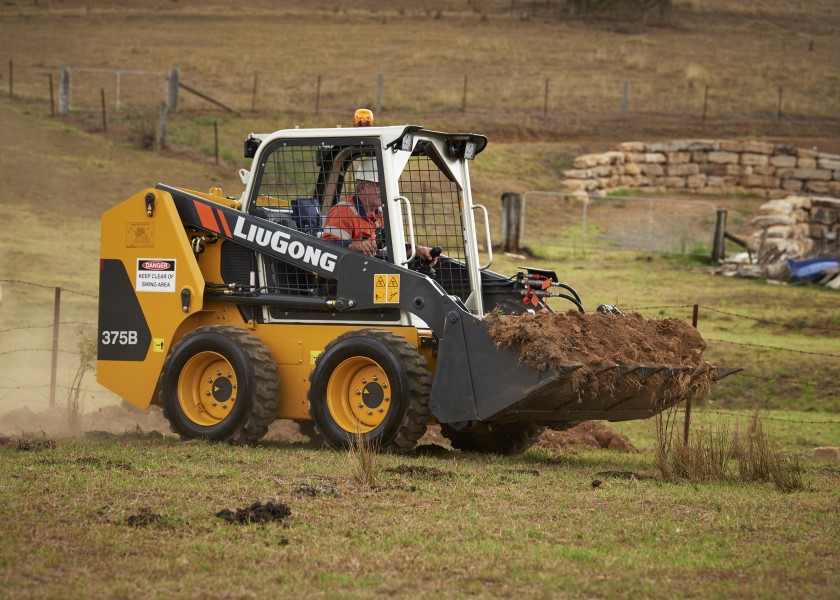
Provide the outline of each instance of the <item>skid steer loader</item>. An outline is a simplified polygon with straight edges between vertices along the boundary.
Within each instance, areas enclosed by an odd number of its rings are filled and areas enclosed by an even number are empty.
[[[621,420],[650,417],[682,398],[648,389],[638,377],[625,387],[582,400],[564,381],[576,365],[556,365],[540,372],[522,364],[517,350],[497,347],[483,318],[492,309],[510,314],[547,309],[545,298],[558,295],[583,312],[579,295],[550,271],[526,268],[512,278],[488,270],[492,256],[487,209],[472,200],[468,165],[488,144],[483,135],[436,132],[415,125],[372,127],[372,116],[361,111],[356,117],[370,126],[327,129],[292,129],[247,136],[244,155],[253,159],[251,170],[239,170],[245,189],[239,198],[224,197],[218,188],[205,193],[161,184],[139,192],[106,212],[102,218],[97,378],[100,383],[140,409],[159,402],[174,431],[183,437],[249,443],[262,438],[275,418],[292,419],[305,426],[313,424],[328,446],[340,447],[361,438],[391,452],[413,449],[429,423],[438,422],[454,447],[510,454],[524,450],[547,425],[561,428],[589,419]],[[333,205],[353,198],[355,171],[362,160],[374,162],[381,191],[383,228],[377,231],[379,255],[369,257],[323,238],[324,217]],[[417,258],[420,243],[440,256],[433,267]],[[480,215],[488,258],[482,266],[475,214]],[[674,366],[671,376],[686,369]]]

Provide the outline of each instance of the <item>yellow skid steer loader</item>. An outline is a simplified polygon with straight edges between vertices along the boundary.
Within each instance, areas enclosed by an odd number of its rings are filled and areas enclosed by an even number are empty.
[[[340,447],[361,438],[391,452],[413,449],[429,423],[438,422],[455,447],[503,453],[522,452],[547,425],[561,428],[588,419],[622,420],[649,417],[683,398],[647,388],[639,376],[623,388],[581,400],[564,381],[577,365],[556,365],[541,371],[526,366],[516,348],[501,348],[488,333],[485,315],[494,310],[510,315],[547,309],[545,297],[561,296],[583,313],[580,297],[551,271],[526,269],[512,278],[495,273],[480,264],[476,214],[480,214],[490,253],[487,209],[472,202],[468,165],[487,145],[482,135],[437,132],[413,126],[372,126],[334,129],[290,129],[246,138],[245,155],[254,159],[250,171],[239,171],[246,189],[239,198],[224,197],[218,188],[205,193],[161,185],[141,191],[108,210],[102,217],[97,378],[100,383],[140,409],[160,403],[173,430],[183,437],[248,443],[258,441],[278,417],[313,425],[328,446]],[[375,167],[382,201],[376,256],[356,252],[324,233],[325,217],[335,205],[352,201],[361,162]],[[433,266],[417,257],[421,245],[439,256]],[[686,369],[675,364],[664,372],[675,376]],[[639,365],[618,365],[639,374]]]

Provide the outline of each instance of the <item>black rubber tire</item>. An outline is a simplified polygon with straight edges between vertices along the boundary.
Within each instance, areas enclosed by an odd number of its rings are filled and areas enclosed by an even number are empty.
[[[430,418],[428,403],[431,386],[431,375],[425,367],[426,361],[406,339],[388,331],[373,329],[363,329],[345,333],[329,343],[317,359],[310,376],[310,388],[308,394],[311,415],[323,440],[330,447],[341,448],[356,444],[359,439],[380,451],[398,453],[410,451],[424,434]],[[389,385],[389,391],[384,392],[385,403],[370,407],[372,413],[383,407],[381,420],[374,425],[364,424],[357,420],[351,426],[351,418],[355,410],[348,405],[362,399],[368,392],[368,383],[364,385],[364,393],[353,397],[349,387],[336,383],[346,365],[355,363],[378,370]],[[336,416],[330,409],[337,411],[344,409],[347,414]],[[333,398],[328,398],[328,389],[332,389]],[[335,384],[330,388],[331,378]],[[374,422],[380,417],[372,416]]]
[[[324,441],[317,428],[313,420],[296,419],[295,422],[298,425],[301,435],[308,437],[313,444],[323,444]]]
[[[545,429],[544,425],[532,422],[514,422],[499,424],[482,424],[472,429],[465,431],[458,431],[446,424],[441,424],[441,433],[450,440],[452,447],[459,450],[479,453],[509,455],[517,455],[522,453],[533,445]]]
[[[265,345],[242,329],[228,326],[205,326],[188,333],[175,345],[165,363],[160,379],[160,403],[173,431],[185,439],[201,439],[239,443],[255,443],[267,433],[269,425],[275,420],[279,397],[279,382],[274,361]],[[230,406],[228,413],[215,406],[208,411],[203,404],[208,393],[214,394],[221,389],[217,404]],[[200,372],[206,374],[210,368],[216,369],[216,365],[227,365],[227,373],[222,373],[211,383],[208,378],[196,376]],[[227,387],[227,398],[223,400],[225,391]]]

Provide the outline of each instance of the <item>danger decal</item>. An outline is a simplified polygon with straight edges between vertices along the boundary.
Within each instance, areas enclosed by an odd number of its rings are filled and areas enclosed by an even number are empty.
[[[156,292],[176,292],[176,259],[138,259],[136,272],[135,287],[135,291]]]

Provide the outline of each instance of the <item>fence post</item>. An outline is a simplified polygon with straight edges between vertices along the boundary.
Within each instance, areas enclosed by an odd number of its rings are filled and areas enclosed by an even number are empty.
[[[779,86],[778,95],[777,119],[779,122],[782,118],[782,110],[783,90],[783,86]]]
[[[177,113],[178,107],[179,81],[179,71],[177,68],[173,68],[170,73],[168,80],[167,91],[167,99],[164,104],[168,106],[168,110],[174,113]]]
[[[117,69],[115,76],[115,112],[118,113],[120,112],[121,90],[121,72]]]
[[[65,68],[61,70],[59,81],[59,114],[68,114],[70,110],[71,100],[71,73],[69,68]]]
[[[621,114],[621,119],[627,119],[628,114],[629,94],[629,82],[624,81],[623,86],[623,92]]]
[[[256,100],[258,85],[258,74],[256,71],[254,74],[254,80],[253,85],[252,96],[251,111],[255,111],[256,104]]]
[[[55,407],[56,386],[57,374],[57,365],[59,330],[60,308],[61,287],[55,287],[53,335],[52,347],[51,368],[50,395],[50,403],[49,405],[51,409]]]
[[[158,148],[164,148],[166,144],[166,139],[167,117],[169,111],[166,102],[161,102],[160,107],[159,137]]]
[[[522,222],[521,218],[523,205],[523,200],[519,194],[511,192],[506,192],[501,196],[502,206],[502,233],[501,252],[519,252],[519,246]]]
[[[320,107],[320,102],[321,80],[322,79],[321,75],[317,75],[316,91],[315,106],[315,115],[319,115]]]
[[[717,216],[713,243],[712,256],[711,255],[712,262],[716,264],[725,258],[725,236],[727,220],[727,211],[720,208],[717,212]]]
[[[104,88],[101,88],[101,101],[102,121],[104,134],[108,132],[107,125],[106,106],[105,93]]]
[[[545,80],[544,103],[543,113],[543,117],[547,117],[548,111],[549,89],[549,80],[547,77]]]
[[[9,61],[9,97],[13,99],[13,61],[11,58]]]
[[[702,120],[705,124],[707,113],[708,95],[709,87],[708,85],[705,85],[704,92],[703,105]]]
[[[377,75],[376,101],[375,105],[377,115],[381,112],[382,106],[383,89],[384,85],[384,79],[381,73]]]
[[[215,164],[218,165],[219,163],[219,153],[218,130],[218,126],[217,121],[214,120],[214,137],[215,159]]]
[[[465,113],[466,111],[467,92],[468,86],[468,76],[464,75],[464,79],[463,94],[462,99],[462,103],[461,112]]]
[[[49,73],[49,89],[50,97],[51,117],[55,117],[54,89],[52,73]]]
[[[689,434],[691,413],[691,397],[689,396],[686,400],[686,407],[684,427],[684,443],[687,447]],[[698,325],[699,305],[697,304],[693,304],[692,326],[696,329]]]

